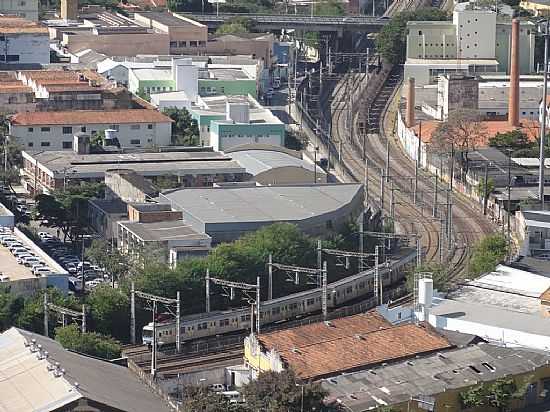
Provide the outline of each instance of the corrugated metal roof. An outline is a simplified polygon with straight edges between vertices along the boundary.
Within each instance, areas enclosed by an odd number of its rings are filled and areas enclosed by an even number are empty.
[[[232,152],[231,157],[247,170],[247,172],[254,176],[269,170],[282,167],[294,167],[303,168],[310,171],[314,171],[314,166],[313,164],[302,159],[297,158],[286,153],[277,151],[259,150],[242,150],[244,151]],[[317,167],[318,174],[326,174],[321,168]]]

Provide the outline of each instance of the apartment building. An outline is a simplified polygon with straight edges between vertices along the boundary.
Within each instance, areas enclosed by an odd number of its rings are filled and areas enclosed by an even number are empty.
[[[199,128],[201,143],[207,146],[212,146],[215,150],[223,151],[238,146],[248,144],[264,144],[274,146],[284,146],[285,126],[270,110],[263,107],[249,95],[247,96],[218,96],[201,98],[199,104],[192,106],[188,109],[192,117],[197,121]]]
[[[49,36],[47,28],[36,22],[19,17],[11,16],[0,16],[0,63],[9,65],[24,64],[50,64],[50,59]]]
[[[120,147],[148,147],[169,145],[171,141],[171,119],[158,111],[143,109],[99,111],[92,110],[47,112],[23,112],[13,115],[9,120],[9,138],[25,149],[54,150],[72,150],[74,134],[85,133],[94,136],[102,132],[110,138],[116,138]]]
[[[34,21],[38,21],[38,16],[39,4],[38,0],[0,0],[0,13],[6,15],[12,15],[24,18],[30,20]]]
[[[456,4],[452,21],[416,21],[407,23],[407,60],[405,64],[405,78],[415,77],[417,86],[435,82],[440,74],[446,74],[458,72],[474,74],[489,73],[508,73],[511,47],[511,21],[505,17],[499,16],[493,11],[478,7],[469,2]],[[534,69],[535,38],[536,28],[532,22],[521,21],[519,33],[519,61],[521,74],[531,73]]]
[[[134,19],[136,23],[160,33],[167,34],[169,39],[169,50],[170,54],[199,53],[201,54],[205,52],[208,38],[208,27],[202,24],[178,14],[169,12],[138,12],[134,14]]]

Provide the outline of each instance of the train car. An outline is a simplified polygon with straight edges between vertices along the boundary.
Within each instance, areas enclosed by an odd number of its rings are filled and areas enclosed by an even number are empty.
[[[215,311],[187,316],[181,319],[180,326],[181,342],[244,330],[251,329],[251,311],[249,307],[223,311]],[[320,287],[261,302],[260,309],[260,324],[262,325],[294,319],[298,317],[322,311],[322,291]],[[334,282],[327,285],[327,308],[335,308],[368,295],[373,292],[375,269],[370,269]],[[416,252],[412,251],[398,259],[394,259],[379,267],[379,275],[384,289],[388,289],[394,285],[403,281],[405,270],[409,265],[415,262]],[[161,322],[156,324],[158,336],[157,342],[159,346],[173,344],[176,340],[175,330],[176,324],[174,320],[170,322]],[[142,344],[152,345],[153,326],[152,322],[143,327]]]

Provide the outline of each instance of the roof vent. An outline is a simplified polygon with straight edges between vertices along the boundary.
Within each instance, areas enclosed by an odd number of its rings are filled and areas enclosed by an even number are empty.
[[[325,325],[331,327],[335,326],[329,321],[324,321]]]
[[[75,389],[76,387],[78,390],[79,387],[79,383],[78,382],[74,382]]]
[[[291,352],[299,354],[302,353],[297,349],[299,348],[293,347],[291,350]]]
[[[364,340],[362,341],[366,340],[365,337],[360,334],[356,334],[355,337],[355,338],[359,340]]]

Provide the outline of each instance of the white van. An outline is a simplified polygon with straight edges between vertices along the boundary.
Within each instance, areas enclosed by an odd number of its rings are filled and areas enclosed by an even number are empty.
[[[244,399],[238,391],[224,391],[219,393],[228,399],[230,404],[243,403],[244,403]]]

